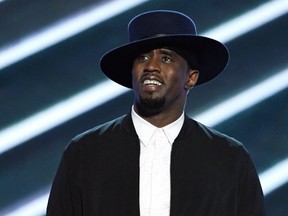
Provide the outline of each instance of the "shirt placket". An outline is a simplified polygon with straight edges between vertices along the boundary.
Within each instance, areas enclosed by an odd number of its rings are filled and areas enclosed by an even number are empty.
[[[151,195],[151,199],[150,216],[169,216],[170,202],[170,162],[169,164],[170,158],[170,152],[169,148],[170,148],[168,141],[164,133],[163,129],[157,129],[154,136],[153,147],[154,145],[154,156],[152,161],[151,180],[151,189],[150,193]]]

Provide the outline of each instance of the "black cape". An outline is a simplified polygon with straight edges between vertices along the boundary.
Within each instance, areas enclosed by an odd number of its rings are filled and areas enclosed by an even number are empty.
[[[135,131],[130,115],[125,115],[112,121],[96,127],[74,138],[65,150],[51,189],[47,210],[47,216],[139,216],[139,159],[140,151],[139,140]],[[241,143],[234,139],[209,128],[185,116],[184,124],[178,136],[173,143],[171,155],[171,216],[264,216],[263,196],[257,173],[249,155]]]

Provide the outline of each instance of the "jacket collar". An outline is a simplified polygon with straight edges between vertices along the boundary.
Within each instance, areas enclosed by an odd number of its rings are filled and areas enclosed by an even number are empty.
[[[196,134],[198,130],[199,133],[199,127],[201,126],[199,123],[192,119],[186,114],[184,114],[184,122],[182,127],[178,135],[175,140],[176,141],[182,141],[188,138],[192,135],[192,133]],[[131,110],[129,113],[123,116],[122,117],[122,126],[125,131],[131,136],[135,138],[139,138],[134,127],[131,115]]]

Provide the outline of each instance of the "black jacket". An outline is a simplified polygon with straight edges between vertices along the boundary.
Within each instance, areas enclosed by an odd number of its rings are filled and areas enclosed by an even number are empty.
[[[47,210],[47,216],[139,216],[139,157],[140,151],[139,140],[135,131],[130,114],[119,118],[90,130],[74,138],[68,146],[64,153],[52,187]],[[171,216],[264,216],[263,196],[258,177],[253,164],[243,145],[234,139],[208,128],[185,116],[184,124],[178,136],[173,143],[171,155]]]

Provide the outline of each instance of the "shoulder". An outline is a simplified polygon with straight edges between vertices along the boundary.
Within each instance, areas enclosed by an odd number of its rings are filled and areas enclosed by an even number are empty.
[[[123,119],[127,116],[125,115],[123,116],[122,116],[104,123],[100,125],[95,126],[95,127],[88,130],[78,135],[71,140],[74,142],[78,142],[86,139],[90,139],[94,137],[100,136],[104,136],[114,131],[120,130],[121,126],[122,122],[123,124]]]
[[[184,137],[182,132],[182,139],[184,145],[177,145],[177,148],[184,152],[183,154],[194,154],[190,157],[199,158],[199,164],[204,163],[210,164],[219,165],[219,167],[225,167],[237,170],[249,167],[253,167],[253,163],[248,152],[243,143],[236,139],[196,121],[190,118],[186,118],[183,127],[187,137]],[[205,158],[205,160],[202,159]]]
[[[67,152],[67,149],[77,151],[83,149],[100,148],[105,143],[107,147],[107,143],[116,143],[111,141],[113,141],[118,139],[119,142],[123,138],[124,134],[125,134],[133,136],[133,131],[134,129],[130,115],[124,115],[122,116],[117,118],[97,126],[86,131],[80,134],[79,134],[72,139],[66,148]]]
[[[227,151],[239,151],[245,154],[248,152],[243,144],[243,143],[236,139],[215,129],[209,127],[188,117],[186,117],[184,126],[182,126],[187,128],[185,129],[189,135],[191,140],[195,140],[202,145],[213,148],[214,149],[221,149]]]
[[[243,144],[238,140],[233,137],[232,137],[217,130],[209,127],[198,122],[196,122],[196,123],[201,131],[206,135],[208,139],[216,141],[219,141],[226,142],[234,146],[243,146]]]
[[[138,145],[135,145],[138,139],[137,135],[134,135],[133,128],[135,132],[135,130],[130,115],[125,115],[90,129],[74,137],[69,143],[66,147],[63,153],[62,160],[63,165],[74,175],[78,175],[80,173],[86,173],[87,175],[87,170],[97,167],[101,168],[112,161],[126,161],[123,159],[128,158],[130,153],[134,155],[138,153]]]

